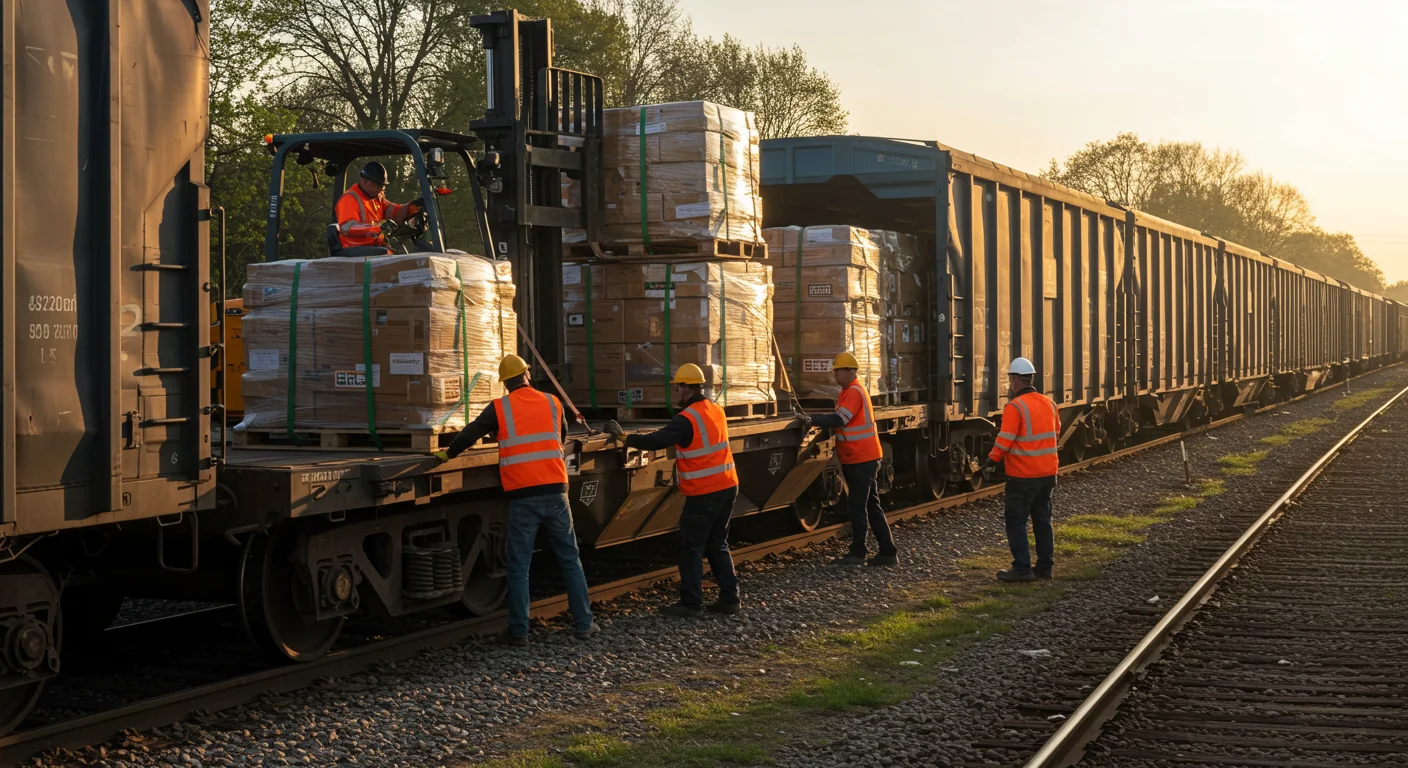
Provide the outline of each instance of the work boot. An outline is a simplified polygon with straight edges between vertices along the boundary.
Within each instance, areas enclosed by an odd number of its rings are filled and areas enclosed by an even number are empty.
[[[519,647],[523,647],[529,645],[528,637],[524,636],[514,636],[509,630],[505,629],[495,637],[495,642],[500,645]]]
[[[842,557],[836,558],[831,561],[831,565],[850,566],[861,566],[866,563],[866,559],[864,555],[848,554]]]
[[[1028,582],[1035,581],[1037,577],[1032,570],[1022,570],[1012,569],[997,572],[996,577],[999,581],[1008,582]]]
[[[741,602],[736,600],[731,602],[727,602],[721,599],[705,607],[706,611],[711,614],[736,615],[742,612]]]
[[[1034,570],[1034,577],[1038,580],[1048,581],[1053,579],[1052,571],[1048,570]]]
[[[702,607],[689,606],[677,603],[659,608],[662,615],[680,618],[700,618],[704,615],[704,611]]]
[[[894,567],[898,565],[898,559],[896,554],[884,555],[882,553],[868,559],[865,564],[871,567]]]
[[[588,640],[600,633],[601,629],[599,625],[594,620],[587,630],[575,630],[574,634],[577,640]]]

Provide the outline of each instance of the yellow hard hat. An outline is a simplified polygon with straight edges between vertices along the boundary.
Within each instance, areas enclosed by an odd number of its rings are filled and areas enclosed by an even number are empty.
[[[691,363],[687,363],[680,366],[671,382],[673,384],[678,384],[701,385],[705,383],[703,373],[699,366]]]
[[[836,356],[833,362],[832,370],[851,369],[859,369],[859,364],[855,356],[849,352],[842,352]]]
[[[509,354],[502,358],[499,365],[499,377],[500,381],[504,381],[519,376],[530,368],[524,359],[515,354]]]

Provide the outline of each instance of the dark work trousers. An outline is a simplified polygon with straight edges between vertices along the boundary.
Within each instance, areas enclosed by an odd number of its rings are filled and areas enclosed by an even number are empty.
[[[703,577],[703,561],[707,558],[715,580],[720,588],[719,601],[725,603],[737,603],[739,599],[738,582],[728,544],[729,522],[738,491],[737,486],[708,494],[686,498],[680,522],[681,539],[679,561],[681,604],[693,608],[703,607],[702,581]]]
[[[1027,533],[1027,520],[1031,518],[1037,551],[1037,561],[1035,567],[1036,572],[1050,573],[1053,567],[1054,549],[1054,535],[1052,523],[1052,495],[1057,479],[1052,476],[1040,478],[1007,478],[1005,492],[1005,526],[1011,552],[1013,557],[1012,566],[1014,570],[1023,572],[1032,570]]]
[[[881,503],[877,483],[879,459],[867,462],[841,465],[848,492],[848,504],[852,530],[852,538],[848,554],[863,557],[867,555],[866,542],[867,522],[875,535],[879,548],[879,554],[883,556],[895,556],[897,552]]]

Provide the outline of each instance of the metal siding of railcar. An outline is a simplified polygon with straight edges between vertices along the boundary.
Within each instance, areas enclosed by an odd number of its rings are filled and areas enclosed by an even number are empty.
[[[208,5],[114,0],[103,3],[26,3],[3,2],[5,72],[3,273],[4,337],[4,518],[20,534],[197,510],[214,505],[208,419],[200,410],[209,402],[208,360],[197,356],[207,342],[209,296],[201,295],[208,280],[208,223],[196,216],[209,203],[203,183],[208,83]],[[187,271],[144,271],[142,264],[186,264]],[[185,368],[190,375],[151,374],[138,376],[139,370]],[[45,216],[16,217],[17,200]],[[136,424],[182,417],[185,423]],[[173,323],[158,330],[144,323]]]

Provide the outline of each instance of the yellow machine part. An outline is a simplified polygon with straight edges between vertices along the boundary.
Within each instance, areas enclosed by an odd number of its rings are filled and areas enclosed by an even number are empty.
[[[234,417],[242,416],[244,409],[241,386],[243,374],[247,369],[242,337],[242,320],[244,312],[242,299],[230,299],[225,302],[224,331],[224,354],[218,357],[216,365],[224,365],[224,377],[212,376],[212,402],[221,403],[221,378],[227,390],[224,394],[228,415]],[[221,326],[211,326],[211,343],[221,343]],[[219,305],[214,302],[211,307],[211,317],[218,317]]]

